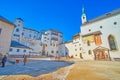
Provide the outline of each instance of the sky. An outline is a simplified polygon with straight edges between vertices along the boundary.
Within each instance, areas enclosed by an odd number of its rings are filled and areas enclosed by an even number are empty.
[[[93,19],[104,14],[116,9],[120,8],[120,0],[0,0],[0,15],[6,18],[12,22],[17,18],[22,18],[24,21],[24,25],[25,27],[34,29],[38,31],[43,30],[54,29],[59,31],[63,33],[63,37],[64,41],[66,41],[71,40],[76,33],[80,32],[81,19],[82,11],[82,7],[84,6],[88,21]]]

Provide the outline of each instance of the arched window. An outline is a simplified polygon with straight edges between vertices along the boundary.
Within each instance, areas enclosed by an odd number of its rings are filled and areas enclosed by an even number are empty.
[[[114,36],[110,35],[108,37],[109,47],[110,45],[110,50],[117,50],[117,49]]]

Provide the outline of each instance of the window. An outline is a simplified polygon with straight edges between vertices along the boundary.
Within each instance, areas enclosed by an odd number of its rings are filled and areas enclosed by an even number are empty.
[[[85,19],[85,17],[82,18]]]
[[[77,49],[74,50],[77,51]]]
[[[102,26],[99,27],[102,29]]]
[[[90,51],[89,49],[88,54],[91,55],[92,53],[91,49]]]
[[[40,46],[42,46],[42,43],[40,43]]]
[[[31,34],[29,34],[30,39],[31,38]]]
[[[34,34],[34,39],[36,37]]]
[[[56,44],[56,47],[58,47],[58,44]]]
[[[22,33],[22,37],[24,34],[25,33]]]
[[[88,39],[87,44],[89,47],[90,45],[90,41]]]
[[[91,30],[92,29],[89,29],[89,33]]]
[[[25,52],[26,52],[26,50],[22,51]]]
[[[52,46],[52,42],[50,45]]]
[[[43,38],[46,39],[46,37]]]
[[[20,19],[18,22],[21,23]]]
[[[115,42],[115,38],[111,35],[109,35],[108,37],[109,47],[110,45],[110,50],[117,50],[116,43]]]
[[[0,35],[2,30],[3,29],[0,29]]]
[[[82,50],[82,48],[79,49]]]
[[[55,44],[52,45],[55,46]]]
[[[117,22],[114,22],[114,25],[117,25]]]
[[[100,34],[95,34],[94,37],[95,46],[96,44],[97,46],[102,44],[102,42]]]
[[[17,53],[18,52],[21,50],[17,49]]]
[[[19,32],[19,29],[17,27],[16,32]]]
[[[20,24],[17,25],[20,26]]]
[[[11,47],[9,51],[12,52],[13,49]]]
[[[19,37],[20,37],[20,35],[14,34],[14,36]]]
[[[54,53],[53,49],[51,52],[52,53]]]

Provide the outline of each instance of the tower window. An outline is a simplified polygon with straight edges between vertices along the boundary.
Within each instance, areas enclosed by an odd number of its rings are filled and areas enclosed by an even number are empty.
[[[18,22],[21,23],[21,21]]]
[[[85,19],[85,17],[82,18]]]
[[[17,25],[20,26],[20,24]]]

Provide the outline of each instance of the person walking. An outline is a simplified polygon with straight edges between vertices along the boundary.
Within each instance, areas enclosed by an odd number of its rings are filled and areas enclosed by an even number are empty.
[[[27,55],[24,54],[23,58],[25,59],[23,59],[24,65],[26,65],[27,59]]]
[[[7,56],[5,54],[4,57],[2,59],[2,67],[5,67],[5,63],[7,62]]]

